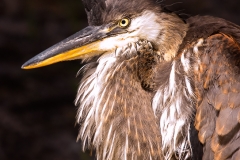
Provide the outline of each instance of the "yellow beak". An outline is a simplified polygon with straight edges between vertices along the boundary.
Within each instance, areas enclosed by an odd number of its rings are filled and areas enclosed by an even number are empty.
[[[103,52],[99,50],[99,41],[97,41],[81,47],[67,51],[45,59],[43,60],[38,61],[32,60],[25,63],[22,67],[22,69],[32,69],[45,66],[50,65],[54,63],[61,62],[61,61],[65,61],[77,59],[86,58],[102,53]],[[38,56],[33,58],[36,58],[42,55],[36,55]]]
[[[78,32],[64,40],[49,48],[34,57],[22,65],[22,69],[31,69],[40,67],[63,61],[78,59],[82,59],[94,56],[105,52],[105,50],[100,49],[100,42],[105,38],[112,35],[111,34],[109,29],[109,25],[105,25],[101,26],[90,26]]]

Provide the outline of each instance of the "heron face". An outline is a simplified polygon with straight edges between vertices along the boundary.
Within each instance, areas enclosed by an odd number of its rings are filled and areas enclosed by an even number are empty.
[[[71,36],[60,42],[51,47],[37,55],[25,63],[22,67],[24,69],[30,69],[44,66],[63,61],[78,59],[83,59],[91,57],[96,55],[103,54],[108,54],[109,52],[113,52],[118,48],[133,42],[137,42],[138,40],[143,39],[154,42],[156,41],[160,31],[161,26],[157,22],[157,18],[156,14],[150,11],[145,11],[138,15],[133,15],[119,16],[119,18],[113,20],[108,23],[97,26],[89,26]]]

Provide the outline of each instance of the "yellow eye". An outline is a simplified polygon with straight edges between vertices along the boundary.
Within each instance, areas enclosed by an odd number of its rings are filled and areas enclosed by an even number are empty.
[[[125,27],[129,26],[130,22],[130,19],[126,18],[124,18],[120,20],[119,23],[120,28],[121,27]]]

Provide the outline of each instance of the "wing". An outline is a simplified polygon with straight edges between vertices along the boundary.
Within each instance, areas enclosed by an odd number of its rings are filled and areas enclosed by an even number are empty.
[[[233,36],[223,33],[220,33],[209,36],[208,38],[199,40],[198,44],[193,50],[196,56],[197,60],[194,71],[194,77],[197,100],[195,123],[195,127],[199,132],[198,137],[200,141],[204,146],[203,151],[203,159],[208,160],[215,159],[219,160],[232,159],[239,159],[240,155],[240,47],[238,39]],[[233,35],[237,37],[237,33]]]
[[[186,20],[189,25],[189,29],[180,47],[178,56],[170,62],[162,62],[157,65],[155,83],[157,87],[157,91],[153,99],[153,109],[160,122],[160,132],[162,136],[162,148],[164,156],[174,156],[178,155],[184,159],[184,156],[189,157],[189,152],[192,159],[201,159],[202,149],[195,135],[195,131],[190,124],[196,110],[195,121],[195,127],[198,131],[198,139],[203,145],[203,160],[236,158],[240,156],[240,123],[240,44],[240,27],[223,19],[206,16],[202,17],[198,16]]]

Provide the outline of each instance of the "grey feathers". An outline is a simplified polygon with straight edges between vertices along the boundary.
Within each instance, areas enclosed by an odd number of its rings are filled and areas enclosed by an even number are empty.
[[[93,26],[100,25],[105,23],[109,23],[110,21],[117,20],[126,16],[128,17],[133,15],[135,16],[141,13],[145,10],[154,10],[158,12],[161,10],[161,6],[153,0],[147,0],[149,1],[143,0],[134,1],[126,0],[83,0],[83,2],[88,18],[89,25],[95,25]]]

